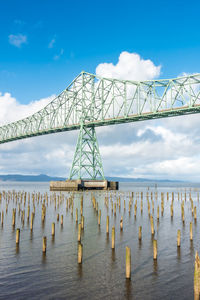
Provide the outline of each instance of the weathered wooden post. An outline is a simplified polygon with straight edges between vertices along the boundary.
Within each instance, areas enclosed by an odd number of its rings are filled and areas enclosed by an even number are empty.
[[[190,239],[192,242],[193,238],[193,233],[192,226],[192,222],[190,222]]]
[[[179,229],[177,232],[177,247],[180,247],[181,239],[181,232]]]
[[[76,224],[78,221],[78,208],[76,208]]]
[[[81,242],[81,223],[79,223],[78,226],[78,242]]]
[[[43,236],[43,253],[46,253],[46,249],[47,241],[46,235],[44,238]]]
[[[31,231],[33,228],[33,224],[34,214],[33,211],[31,215],[30,227]]]
[[[151,214],[150,218],[151,228],[151,234],[154,235],[154,226],[153,217]]]
[[[55,236],[55,223],[52,223],[52,236]]]
[[[131,278],[131,252],[129,247],[126,247],[126,278],[129,279]]]
[[[17,228],[16,233],[16,244],[19,244],[20,238],[20,230],[21,229]]]
[[[81,264],[82,262],[82,254],[83,250],[82,252],[83,246],[80,241],[78,244],[78,263]]]
[[[112,230],[112,249],[116,248],[115,247],[115,228],[113,225]]]
[[[100,227],[101,221],[101,210],[99,210],[98,215],[98,224]]]
[[[4,213],[2,209],[1,220],[1,224],[3,227],[4,214]]]
[[[193,299],[199,299],[200,289],[200,259],[197,251],[196,250],[195,258],[194,275],[194,294],[195,298]]]
[[[116,203],[114,203],[114,214],[116,217]]]
[[[134,215],[136,218],[137,210],[137,205],[135,203],[134,208]]]
[[[120,226],[121,232],[123,229],[123,217],[121,215]]]
[[[197,217],[197,210],[195,205],[194,210],[194,218],[196,221]]]
[[[171,214],[171,219],[173,216],[173,202],[170,206]]]
[[[61,215],[61,227],[63,224],[63,215]]]
[[[81,219],[81,229],[84,229],[84,216],[82,214]]]
[[[161,214],[163,217],[164,207],[164,200],[162,198],[161,205]]]
[[[15,224],[15,210],[13,210],[12,217],[12,225],[14,228]]]
[[[157,207],[157,219],[159,222],[159,204]]]
[[[142,238],[142,226],[139,226],[139,230],[138,237],[140,241]]]
[[[81,205],[80,210],[81,217],[83,214],[83,207]],[[95,206],[96,208],[96,203]],[[97,204],[98,204],[98,203],[97,202]]]
[[[28,205],[27,215],[27,219],[29,222],[30,210],[30,205]]]
[[[157,240],[154,239],[153,242],[153,259],[156,260],[157,260]]]
[[[106,232],[108,235],[109,231],[109,216],[107,216],[106,223]]]

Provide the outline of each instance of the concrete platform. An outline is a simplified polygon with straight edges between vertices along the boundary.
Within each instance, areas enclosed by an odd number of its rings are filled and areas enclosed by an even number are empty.
[[[65,181],[51,181],[50,184],[50,191],[68,191],[95,190],[118,190],[118,186],[119,186],[118,182],[103,180],[67,180]]]

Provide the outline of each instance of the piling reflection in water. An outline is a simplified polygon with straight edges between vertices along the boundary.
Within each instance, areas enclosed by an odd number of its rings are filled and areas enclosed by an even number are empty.
[[[199,221],[200,212],[199,195],[199,187],[160,187],[148,186],[121,185],[121,191],[97,191],[54,193],[48,192],[48,184],[40,184],[36,186],[32,184],[25,184],[21,187],[17,184],[11,184],[0,188],[0,199],[1,224],[0,233],[0,280],[2,284],[0,292],[0,298],[12,299],[17,298],[25,298],[33,294],[37,298],[52,297],[58,299],[63,297],[76,299],[81,297],[95,299],[106,297],[110,299],[181,299],[177,291],[181,291],[186,299],[196,298],[200,288],[199,262],[197,254],[195,259],[195,252],[199,250],[199,238],[200,234]]]

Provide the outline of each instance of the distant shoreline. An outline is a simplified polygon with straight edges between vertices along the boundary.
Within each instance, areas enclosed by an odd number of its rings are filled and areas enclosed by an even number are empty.
[[[9,174],[7,175],[0,175],[0,182],[6,182],[10,181],[21,182],[42,182],[59,181],[63,181],[67,180],[67,178],[61,177],[52,177],[44,174],[36,175],[27,175],[13,174]],[[126,183],[152,183],[160,183],[164,182],[173,183],[186,183],[186,181],[176,180],[170,180],[166,179],[158,180],[154,179],[138,178],[132,178],[114,177],[106,177],[107,180],[112,181],[116,181]]]

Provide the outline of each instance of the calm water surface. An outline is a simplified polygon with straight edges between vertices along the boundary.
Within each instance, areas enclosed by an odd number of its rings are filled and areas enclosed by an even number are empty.
[[[196,184],[176,184],[163,183],[158,185],[147,183],[122,183],[117,193],[111,192],[114,203],[119,195],[121,199],[121,209],[117,208],[117,213],[115,217],[111,210],[111,202],[108,210],[104,203],[106,192],[93,192],[101,210],[101,227],[97,226],[98,216],[92,205],[91,192],[84,192],[83,209],[83,214],[85,218],[85,227],[82,235],[83,253],[83,265],[77,265],[77,241],[78,227],[75,220],[75,209],[79,208],[79,221],[80,219],[80,201],[81,193],[74,193],[74,210],[72,215],[70,209],[66,212],[66,200],[55,210],[54,203],[47,205],[45,224],[41,222],[42,203],[36,204],[33,232],[31,233],[27,217],[27,211],[28,201],[26,201],[26,209],[24,227],[21,221],[17,206],[14,201],[9,202],[7,215],[5,211],[5,202],[3,198],[0,205],[0,211],[4,210],[4,221],[3,228],[0,224],[0,299],[193,299],[193,279],[195,250],[200,251],[200,208],[197,196],[200,186]],[[0,191],[7,190],[47,193],[50,195],[48,183],[0,183]],[[146,195],[148,190],[151,203],[150,193],[158,191],[158,201],[153,196],[155,208],[153,213],[156,239],[158,244],[158,254],[157,263],[153,259],[153,252],[150,220],[148,215]],[[125,280],[125,246],[131,247],[131,280]],[[116,246],[114,252],[111,248],[111,235],[107,236],[106,231],[106,215],[110,215],[110,234],[113,225],[115,226],[116,234]],[[185,189],[187,193],[187,199],[185,203],[185,224],[181,219],[181,197],[178,202],[178,192],[184,196]],[[157,207],[161,202],[161,192],[165,192],[164,203],[164,214],[157,223]],[[135,193],[143,191],[143,214],[140,210],[140,196],[137,201],[138,206],[136,219],[134,215],[134,205],[137,197]],[[189,195],[190,191],[194,204],[197,208],[197,222],[193,219]],[[43,256],[42,249],[42,236],[47,236],[47,253]],[[21,231],[19,248],[16,249],[15,236],[18,226]],[[172,220],[170,214],[171,195],[174,191],[174,216]],[[176,236],[179,228],[181,232],[181,247],[177,250]],[[16,206],[16,227],[12,228],[12,210]],[[129,215],[128,206],[131,193],[134,192],[133,204]],[[189,237],[189,230],[190,222],[193,222],[193,243]],[[64,215],[64,222],[63,227],[57,219],[57,213]],[[55,239],[51,235],[51,222],[55,222]],[[142,225],[142,242],[138,240],[138,227]],[[120,231],[120,219],[123,215],[123,231]],[[30,201],[30,214],[32,211],[32,201]],[[167,202],[166,191],[170,192]],[[71,195],[63,193],[67,199]],[[124,211],[124,199],[126,203],[126,208]]]

